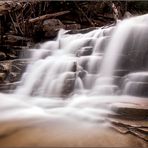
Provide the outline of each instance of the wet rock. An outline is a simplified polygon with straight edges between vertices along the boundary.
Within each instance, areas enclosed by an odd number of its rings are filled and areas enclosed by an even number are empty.
[[[5,60],[6,58],[6,54],[5,53],[0,51],[0,60]]]
[[[32,54],[33,54],[34,50],[30,49],[29,50],[25,50],[19,51],[19,59],[22,59],[31,58]]]
[[[75,30],[71,30],[66,33],[71,34],[81,33],[84,34],[94,30],[99,28],[97,27],[91,27],[89,28],[81,29]]]
[[[24,37],[12,35],[6,35],[5,37],[4,35],[5,43],[6,44],[14,46],[17,46],[18,44],[18,46],[22,45],[23,46],[27,46],[27,41],[28,43],[29,39],[27,39]]]
[[[79,58],[78,61],[78,65],[79,65],[85,70],[87,70],[89,60],[89,56],[83,56]]]
[[[9,93],[10,93],[14,90],[16,89],[16,88],[19,84],[19,82],[10,83],[8,82],[4,84],[0,84],[0,92]]]
[[[64,88],[62,92],[62,94],[66,95],[67,96],[68,95],[74,90],[75,78],[71,78],[73,79],[66,79],[64,83]]]
[[[4,82],[4,81],[6,77],[6,73],[2,73],[1,71],[0,76],[0,83]]]
[[[148,113],[148,111],[147,106],[142,105],[142,107],[140,104],[136,104],[122,103],[113,103],[113,105],[111,105],[111,109],[117,113],[123,116],[128,117],[135,118],[139,119],[137,118],[141,118],[145,119],[147,117]]]
[[[78,71],[78,75],[82,80],[86,75],[87,73],[88,72],[82,69]]]
[[[44,34],[45,38],[52,38],[56,37],[56,36],[58,32],[61,28],[64,28],[64,26],[60,20],[56,19],[47,19],[49,20],[45,20],[43,23],[43,31],[45,32],[45,36]]]
[[[27,59],[18,59],[16,60],[12,60],[12,64],[11,69],[12,72],[18,72],[19,74],[19,72],[23,73],[25,70],[28,64],[32,62],[31,61]]]
[[[6,81],[10,82],[10,83],[19,81],[21,79],[22,73],[10,72],[7,76]]]
[[[93,48],[90,46],[86,47],[82,47],[78,52],[77,50],[76,56],[81,57],[79,56],[84,56],[91,55],[93,51]]]
[[[18,82],[10,83],[8,82],[4,84],[0,84],[0,92],[5,93],[12,93],[20,83]]]
[[[79,24],[66,24],[65,27],[66,30],[76,30],[81,28],[81,25]]]
[[[1,61],[0,64],[0,82],[5,82],[6,80],[9,84],[9,82],[14,82],[19,81],[22,75],[25,70],[28,63],[30,63],[30,61],[28,60],[23,60],[20,59],[16,60],[11,60]]]
[[[123,17],[125,18],[123,19],[129,18],[133,16],[129,11],[127,11],[125,12]]]
[[[62,93],[63,96],[66,96],[70,94],[74,89],[76,77],[76,74],[74,73],[68,73],[64,81]]]
[[[8,72],[9,72],[9,71],[11,67],[11,61],[1,61],[0,64],[0,72],[5,72],[3,73]]]
[[[14,50],[13,52],[7,53],[7,57],[9,60],[18,58],[16,52]]]
[[[74,62],[71,69],[72,72],[76,72],[77,70],[77,62]]]

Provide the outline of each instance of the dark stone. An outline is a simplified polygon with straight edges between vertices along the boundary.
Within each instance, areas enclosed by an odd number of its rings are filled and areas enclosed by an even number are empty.
[[[32,35],[33,37],[33,41],[36,43],[42,41],[43,37],[44,39],[45,31],[44,33],[43,29],[41,25],[34,25],[33,27],[33,31]]]
[[[0,72],[5,72],[3,73],[8,72],[9,72],[11,67],[11,61],[1,61],[0,64]]]
[[[11,82],[10,83],[19,81],[21,79],[22,73],[10,72],[7,76],[6,82],[7,81]]]
[[[62,96],[66,96],[70,94],[74,89],[76,77],[76,74],[74,73],[68,73],[67,76],[64,81],[62,93]]]
[[[13,46],[18,46],[16,45],[21,46],[27,46],[27,42],[30,40],[24,37],[12,35],[5,35],[4,38],[6,46],[7,44]]]
[[[127,118],[127,117],[130,118],[134,118],[138,119],[140,118],[145,119],[147,117],[148,113],[148,108],[147,110],[146,106],[141,106],[140,104],[136,104],[122,103],[115,103],[114,105],[114,102],[112,106],[111,104],[111,110],[112,110],[117,113]]]
[[[5,53],[0,51],[0,60],[5,60],[6,58],[6,54]]]
[[[89,56],[83,56],[79,58],[78,61],[78,65],[79,65],[85,70],[87,70],[87,66],[89,61]]]
[[[93,49],[90,45],[90,48],[89,46],[87,47],[83,47],[79,50],[78,51],[76,54],[76,56],[80,57],[78,56],[84,56],[91,55],[93,51]]]
[[[82,79],[86,76],[87,72],[88,71],[86,71],[82,69],[83,70],[79,70],[78,72],[78,76]]]
[[[94,30],[98,29],[98,27],[92,27],[83,29],[75,30],[71,30],[66,33],[68,34],[73,34],[80,33],[84,34]]]
[[[31,63],[27,60],[23,60],[20,59],[16,60],[11,60],[1,61],[0,64],[0,82],[6,82],[4,81],[10,82],[14,82],[19,81],[22,75],[25,70],[28,63]]]
[[[49,20],[45,20],[43,23],[43,30],[45,33],[44,37],[47,38],[53,38],[57,36],[58,31],[62,28],[64,28],[64,26],[60,20],[56,19],[47,19]]]
[[[32,62],[27,59],[18,59],[16,60],[12,60],[11,72],[16,72],[21,73],[25,72],[26,68],[29,63],[30,63]]]
[[[0,82],[3,83],[6,77],[6,73],[0,73]]]
[[[65,27],[66,30],[76,30],[81,28],[81,25],[79,24],[66,24]]]
[[[9,53],[6,55],[10,58],[8,59],[15,59],[18,58],[14,55],[16,54]]]
[[[71,70],[72,72],[76,72],[77,70],[77,64],[78,63],[74,62],[72,67]]]
[[[8,93],[12,93],[10,92],[16,89],[16,88],[19,84],[19,82],[10,83],[8,82],[5,84],[0,84],[0,92]]]

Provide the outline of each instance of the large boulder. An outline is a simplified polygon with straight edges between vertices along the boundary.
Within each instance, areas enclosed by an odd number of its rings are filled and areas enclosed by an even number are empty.
[[[128,117],[130,118],[134,118],[138,119],[140,118],[145,119],[147,117],[148,111],[147,106],[142,105],[138,104],[121,103],[113,103],[111,106],[111,110],[112,110],[122,116],[128,118]]]
[[[47,19],[49,20],[45,20],[43,23],[43,30],[45,33],[45,38],[52,38],[56,37],[56,36],[58,32],[61,28],[64,28],[64,25],[60,20],[56,19]]]

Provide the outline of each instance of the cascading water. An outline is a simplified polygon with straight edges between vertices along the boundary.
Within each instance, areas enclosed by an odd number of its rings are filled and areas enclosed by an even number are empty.
[[[9,117],[13,118],[17,118],[29,115],[46,115],[51,117],[56,116],[63,116],[69,118],[71,117],[79,120],[100,121],[105,121],[106,115],[112,113],[104,102],[115,102],[119,100],[120,96],[127,94],[127,88],[129,88],[133,77],[128,75],[132,72],[136,72],[146,70],[145,63],[136,64],[136,68],[134,69],[135,60],[138,56],[138,52],[144,54],[148,49],[148,38],[147,40],[148,30],[147,23],[148,15],[145,15],[118,22],[117,26],[112,26],[101,28],[97,28],[94,30],[87,33],[83,33],[71,34],[64,30],[60,30],[57,39],[53,41],[49,41],[43,44],[41,44],[39,49],[34,49],[31,62],[23,76],[20,84],[13,94],[6,95],[2,94],[0,95],[6,99],[1,100],[1,108],[15,107],[16,108],[11,115],[6,115],[4,118],[5,113],[3,113],[0,119],[5,118],[9,119]],[[142,81],[147,78],[147,74],[145,75]],[[131,59],[134,52],[135,56]],[[21,109],[22,113],[18,113]]]

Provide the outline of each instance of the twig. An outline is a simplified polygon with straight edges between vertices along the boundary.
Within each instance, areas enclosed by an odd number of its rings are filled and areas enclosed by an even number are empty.
[[[10,12],[9,11],[9,15],[14,27],[16,34],[18,33],[15,22],[14,21],[12,17]]]
[[[44,21],[42,20],[48,19],[52,17],[55,17],[63,15],[68,13],[71,11],[63,11],[59,12],[50,14],[43,15],[29,20],[30,23],[34,23],[40,21]]]
[[[23,33],[21,28],[20,27],[17,16],[16,17],[16,13],[15,12],[16,22],[17,22],[17,26],[21,34],[24,35],[24,33]],[[22,15],[22,17],[23,17],[23,16]]]

